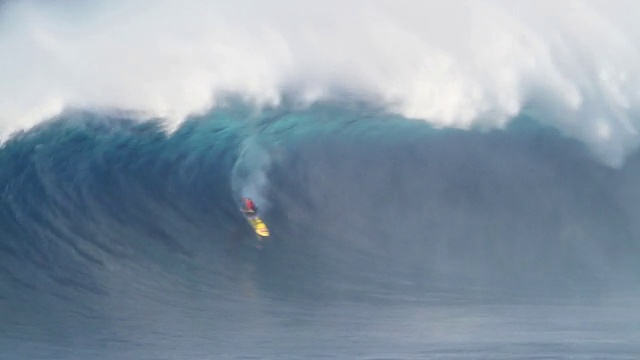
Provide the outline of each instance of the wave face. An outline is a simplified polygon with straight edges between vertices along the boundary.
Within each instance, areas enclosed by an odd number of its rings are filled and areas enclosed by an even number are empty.
[[[333,325],[309,319],[323,314],[365,327],[394,326],[401,315],[388,309],[385,304],[475,304],[518,303],[535,299],[599,299],[614,294],[638,291],[640,220],[639,198],[640,159],[632,156],[621,169],[609,168],[593,157],[584,145],[530,119],[517,119],[508,129],[485,132],[440,129],[399,117],[365,104],[329,102],[303,109],[281,106],[260,112],[238,103],[189,120],[169,135],[158,121],[136,122],[124,116],[92,112],[70,112],[15,136],[0,149],[0,265],[1,343],[16,359],[46,355],[53,358],[115,357],[155,358],[172,354],[179,358],[208,358],[222,349],[236,355],[242,338],[257,347],[266,341],[281,350],[292,332],[268,322],[285,321],[293,313],[308,331],[345,336]],[[273,234],[261,249],[238,209],[240,196],[253,196]],[[493,323],[497,339],[505,328]],[[298,348],[290,353],[312,355]],[[337,304],[362,304],[352,309]],[[197,341],[207,338],[217,346]]]

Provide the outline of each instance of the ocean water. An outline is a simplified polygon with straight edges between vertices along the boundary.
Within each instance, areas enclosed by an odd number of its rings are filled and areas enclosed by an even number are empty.
[[[0,52],[14,55],[0,57],[0,309],[0,359],[639,359],[640,351],[640,159],[637,134],[640,104],[640,49],[633,2],[577,1],[560,5],[549,2],[410,2],[296,3],[286,2],[235,4],[136,0],[127,2],[0,2]],[[253,198],[272,235],[260,242],[239,210],[242,196]]]

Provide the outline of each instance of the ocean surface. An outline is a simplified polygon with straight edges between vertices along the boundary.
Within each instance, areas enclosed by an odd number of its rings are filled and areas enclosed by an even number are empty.
[[[522,1],[359,1],[342,2],[147,0],[77,2],[15,1],[0,1],[0,124],[0,360],[409,359],[640,359],[640,52],[639,3],[630,0]],[[242,197],[252,197],[272,236],[260,241],[240,211]]]

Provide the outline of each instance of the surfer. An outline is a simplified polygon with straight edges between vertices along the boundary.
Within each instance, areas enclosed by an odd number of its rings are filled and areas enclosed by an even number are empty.
[[[243,198],[244,205],[244,209],[240,210],[244,213],[248,215],[252,215],[257,213],[257,209],[254,202],[249,198]]]
[[[259,217],[257,213],[257,209],[255,203],[249,198],[243,198],[243,207],[241,211],[245,216],[247,220],[261,240],[269,236],[270,235],[269,230],[263,220]]]

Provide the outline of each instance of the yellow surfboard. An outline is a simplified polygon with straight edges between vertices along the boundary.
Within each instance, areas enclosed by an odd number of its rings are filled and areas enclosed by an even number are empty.
[[[256,215],[251,215],[253,216],[248,216],[247,219],[250,224],[258,235],[262,237],[268,237],[270,234],[269,230],[266,225],[261,218]]]

